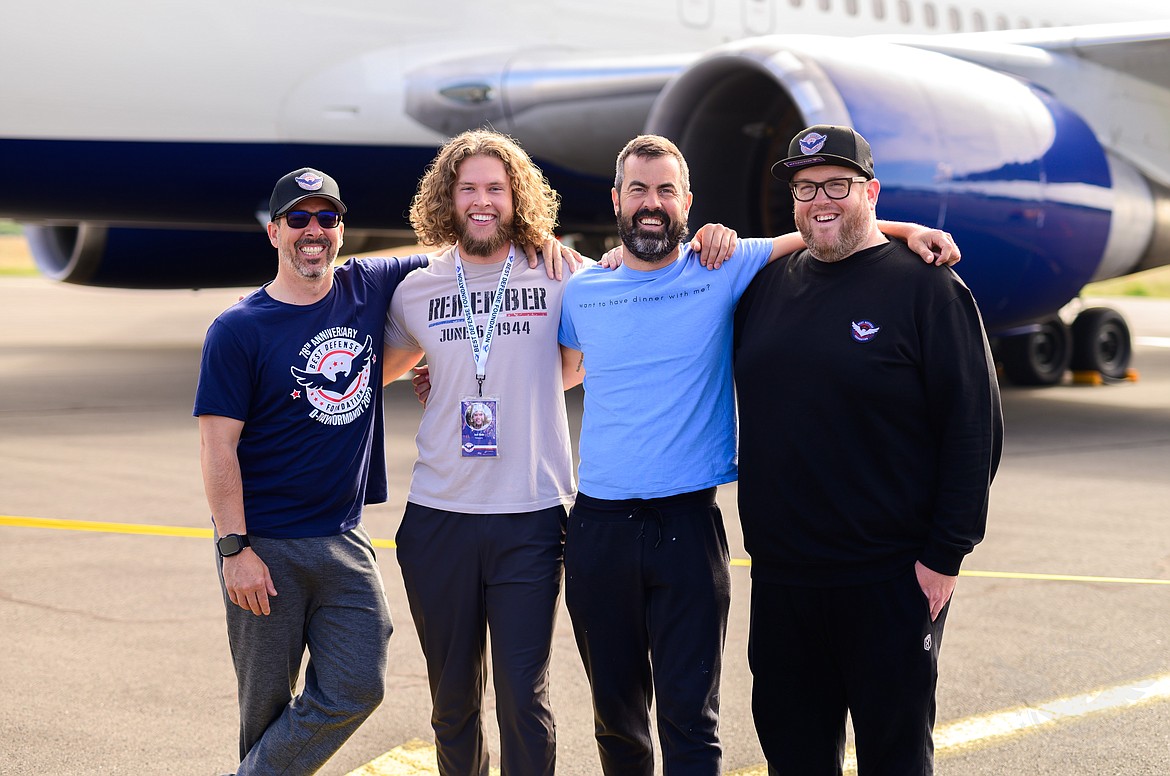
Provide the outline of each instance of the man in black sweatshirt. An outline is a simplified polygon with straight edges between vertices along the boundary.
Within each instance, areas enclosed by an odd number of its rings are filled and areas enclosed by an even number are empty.
[[[740,417],[739,509],[753,576],[749,651],[755,724],[771,773],[816,776],[841,773],[847,712],[852,715],[860,774],[931,775],[938,653],[946,614],[962,560],[983,537],[990,485],[1002,447],[1002,420],[994,366],[980,316],[970,291],[953,271],[928,268],[901,243],[888,241],[874,225],[879,187],[868,142],[849,127],[818,125],[799,132],[772,173],[792,186],[796,223],[809,247],[762,269],[743,296],[736,311],[735,375]]]

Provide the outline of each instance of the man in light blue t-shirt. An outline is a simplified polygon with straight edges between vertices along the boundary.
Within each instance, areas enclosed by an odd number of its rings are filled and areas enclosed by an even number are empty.
[[[644,135],[630,141],[618,157],[613,197],[625,263],[612,272],[599,265],[575,273],[563,293],[559,339],[564,346],[583,352],[585,377],[584,414],[580,438],[579,492],[567,528],[564,560],[566,601],[593,694],[597,742],[606,774],[651,774],[654,768],[648,709],[656,694],[665,772],[715,774],[722,771],[718,734],[719,682],[730,595],[729,553],[722,518],[715,501],[716,486],[737,478],[735,416],[731,358],[734,306],[754,276],[767,262],[804,247],[798,235],[740,240],[720,272],[708,272],[691,247],[682,245],[692,198],[686,161],[675,145],[663,137]],[[954,261],[959,255],[945,233],[904,224],[880,222],[887,235],[913,238],[910,245],[929,261]]]

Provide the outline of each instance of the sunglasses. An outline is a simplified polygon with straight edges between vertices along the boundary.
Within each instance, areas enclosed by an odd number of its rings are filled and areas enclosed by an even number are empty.
[[[329,229],[336,228],[342,221],[342,214],[336,211],[326,210],[312,212],[299,210],[290,211],[284,215],[287,224],[290,228],[301,229],[308,226],[311,219],[315,216],[319,225],[323,229]]]

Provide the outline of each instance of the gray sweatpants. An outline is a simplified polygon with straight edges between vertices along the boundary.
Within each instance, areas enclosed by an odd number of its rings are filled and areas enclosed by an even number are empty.
[[[393,628],[381,577],[368,534],[360,527],[338,536],[286,539],[251,538],[252,547],[269,568],[278,595],[270,597],[271,615],[258,616],[229,602],[219,561],[219,572],[227,613],[228,638],[237,677],[240,714],[240,775],[315,774],[383,700],[388,643]],[[302,693],[295,694],[301,663],[307,648],[309,655]]]

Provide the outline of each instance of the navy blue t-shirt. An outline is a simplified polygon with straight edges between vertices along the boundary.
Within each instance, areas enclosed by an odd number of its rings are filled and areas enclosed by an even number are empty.
[[[204,347],[193,415],[218,415],[245,421],[237,451],[242,475],[247,533],[272,539],[336,535],[354,528],[360,521],[363,503],[381,503],[387,499],[382,391],[383,332],[388,303],[395,288],[407,273],[427,263],[424,256],[405,259],[352,259],[335,270],[333,287],[325,298],[307,307],[275,301],[262,287],[220,315],[209,328]]]

